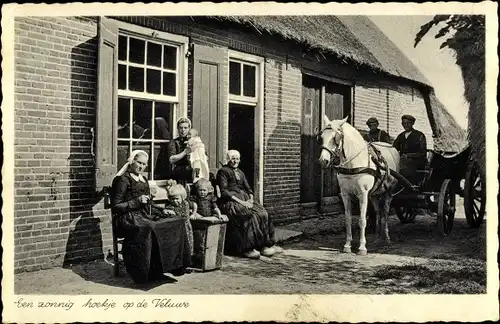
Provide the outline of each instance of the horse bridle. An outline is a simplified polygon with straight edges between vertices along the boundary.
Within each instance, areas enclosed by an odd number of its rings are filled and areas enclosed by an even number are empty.
[[[341,130],[339,131],[340,135],[340,139],[341,138],[340,142],[337,142],[335,134],[333,137],[334,143],[335,143],[337,147],[336,150],[332,150],[326,147],[325,146],[323,142],[322,146],[322,150],[324,150],[330,153],[330,162],[332,162],[334,158],[334,156],[338,154],[337,152],[341,147],[343,136],[343,134]],[[323,129],[323,130],[319,132],[318,136],[320,136],[321,137],[325,130],[331,130],[332,132],[334,131],[330,124]]]

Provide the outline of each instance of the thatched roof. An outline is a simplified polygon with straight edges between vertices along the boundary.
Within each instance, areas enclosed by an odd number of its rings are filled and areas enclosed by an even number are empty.
[[[405,55],[365,16],[209,16],[208,18],[226,22],[231,22],[250,27],[260,34],[266,33],[279,36],[306,45],[312,49],[331,54],[343,61],[365,66],[374,70],[386,73],[397,77],[401,77],[430,87],[430,83]]]
[[[468,144],[466,131],[459,126],[452,115],[448,112],[442,103],[438,99],[432,90],[429,95],[429,103],[431,106],[431,111],[433,115],[435,127],[434,131],[437,135],[434,139],[434,149],[439,151],[452,152],[458,152],[465,148]]]
[[[337,16],[341,21],[363,44],[375,57],[381,66],[383,70],[388,72],[393,75],[416,81],[427,85],[431,85],[430,81],[422,74],[419,70],[383,32],[366,16]]]
[[[485,81],[485,31],[478,31],[477,39],[473,42],[464,42],[458,45],[454,48],[457,58],[457,63],[460,67],[464,81],[464,95],[469,104],[468,123],[468,137],[479,164],[484,173],[486,170],[486,138]]]

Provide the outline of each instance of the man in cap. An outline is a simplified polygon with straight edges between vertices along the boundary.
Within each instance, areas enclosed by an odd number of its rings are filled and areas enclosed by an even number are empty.
[[[420,179],[418,172],[415,170],[420,170],[425,168],[427,161],[427,148],[425,135],[421,132],[413,128],[416,119],[410,115],[403,115],[401,118],[404,131],[400,133],[394,142],[393,145],[399,152],[401,156],[401,163],[400,170],[401,174],[407,178],[411,183],[416,184]]]
[[[372,117],[368,119],[366,123],[369,128],[369,132],[364,136],[365,141],[370,142],[382,142],[391,143],[390,137],[389,136],[387,132],[378,128],[379,124],[379,123],[377,119],[378,118]]]

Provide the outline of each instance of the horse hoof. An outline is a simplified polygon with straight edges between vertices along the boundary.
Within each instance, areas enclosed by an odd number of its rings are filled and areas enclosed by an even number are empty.
[[[385,244],[387,245],[391,245],[391,243],[392,243],[390,239],[385,239]]]
[[[358,255],[362,256],[366,256],[367,254],[367,250],[359,250],[357,254]]]
[[[344,247],[343,249],[343,253],[351,253],[351,248],[349,247]]]

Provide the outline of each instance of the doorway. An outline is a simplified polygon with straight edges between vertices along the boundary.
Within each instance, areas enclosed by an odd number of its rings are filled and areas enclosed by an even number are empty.
[[[338,200],[339,191],[340,192],[335,172],[333,168],[327,169],[323,169],[319,166],[318,159],[321,151],[321,147],[316,138],[317,132],[324,127],[323,122],[323,115],[326,115],[330,120],[335,119],[342,119],[347,117],[350,123],[351,105],[351,88],[350,86],[307,75],[303,75],[302,94],[302,118],[301,151],[301,202],[304,207],[315,205],[319,207],[320,210],[324,210],[324,206],[335,204]]]
[[[254,189],[256,171],[255,170],[256,165],[255,161],[258,161],[259,156],[256,156],[255,143],[255,106],[231,103],[229,104],[228,143],[229,150],[238,150],[241,156],[241,160],[239,168],[243,171],[248,181],[251,188]]]

